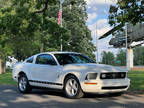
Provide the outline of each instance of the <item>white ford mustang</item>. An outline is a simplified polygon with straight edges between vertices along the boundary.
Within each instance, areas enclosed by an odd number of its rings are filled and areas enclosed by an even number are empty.
[[[40,87],[56,89],[60,89],[64,91],[65,95],[69,98],[78,98],[82,97],[84,93],[97,93],[101,94],[106,93],[117,93],[126,91],[129,87],[130,83],[130,81],[127,77],[127,71],[123,69],[117,67],[99,64],[97,64],[92,60],[83,54],[71,52],[47,52],[45,53],[41,53],[33,56],[27,59],[22,63],[16,65],[13,70],[13,79],[17,81],[18,83],[18,88],[21,93],[25,93],[29,92],[35,87]]]

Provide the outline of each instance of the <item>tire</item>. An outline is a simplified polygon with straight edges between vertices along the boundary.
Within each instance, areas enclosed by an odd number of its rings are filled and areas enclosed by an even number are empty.
[[[30,93],[32,89],[32,88],[29,84],[28,80],[25,74],[24,74],[20,75],[20,76],[18,80],[18,89],[20,92],[21,93]]]
[[[77,99],[83,97],[84,94],[82,90],[79,82],[77,78],[76,77],[71,75],[72,76],[68,76],[65,80],[64,85],[64,92],[66,96],[67,97],[71,99]]]

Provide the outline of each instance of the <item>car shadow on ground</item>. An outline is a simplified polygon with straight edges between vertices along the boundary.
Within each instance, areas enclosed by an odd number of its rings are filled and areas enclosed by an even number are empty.
[[[32,94],[41,96],[45,95],[58,96],[66,98],[66,97],[63,91],[61,90],[52,89],[40,88],[42,89],[38,88],[40,89],[34,89],[29,93],[27,95],[31,94],[30,95]],[[111,94],[113,93],[109,94],[93,94],[85,93],[83,97],[84,98],[108,98],[112,97],[110,98],[115,97],[121,96],[125,93],[121,94],[117,93],[119,94]],[[21,93],[17,90],[14,90],[19,93]]]
[[[129,95],[125,94],[121,96],[115,96],[107,94],[103,95],[98,95],[88,94],[83,97],[84,98],[78,99],[69,99],[65,98],[65,96],[62,92],[58,91],[44,90],[34,89],[31,93],[27,94],[22,94],[18,91],[16,86],[0,86],[0,108],[75,108],[79,107],[86,108],[95,108],[93,107],[102,108],[117,108],[115,107],[124,108],[134,108],[138,107],[139,108],[143,108],[144,104],[143,99],[144,96],[142,97],[139,97],[139,95],[131,96],[127,96]],[[142,103],[140,99],[142,98]],[[136,99],[133,98],[135,97]]]

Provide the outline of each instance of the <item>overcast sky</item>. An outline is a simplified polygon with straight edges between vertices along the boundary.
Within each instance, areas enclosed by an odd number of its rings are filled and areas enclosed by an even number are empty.
[[[102,36],[102,35],[111,29],[111,28],[108,23],[108,14],[109,8],[111,4],[115,4],[116,2],[116,0],[86,0],[87,4],[87,9],[88,17],[87,24],[89,29],[91,30],[94,44],[96,44],[95,31],[95,26],[97,21],[97,25],[98,37]],[[100,62],[101,57],[101,52],[104,51],[110,51],[114,53],[115,54],[117,53],[118,49],[110,48],[111,47],[108,43],[111,37],[111,36],[109,37],[98,41],[99,59]]]

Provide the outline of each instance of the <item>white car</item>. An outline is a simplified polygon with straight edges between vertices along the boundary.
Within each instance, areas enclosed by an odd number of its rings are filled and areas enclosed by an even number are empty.
[[[25,93],[30,92],[34,87],[58,89],[59,90],[63,90],[65,94],[68,98],[78,98],[82,97],[84,93],[92,93],[96,94],[111,93],[117,93],[126,91],[129,87],[130,83],[130,81],[127,77],[127,71],[123,69],[117,67],[99,64],[97,64],[92,60],[83,54],[71,52],[48,52],[44,53],[41,53],[33,56],[27,59],[22,63],[19,64],[14,67],[13,72],[13,77],[18,83],[18,88],[20,92]]]
[[[6,63],[6,68],[9,69],[13,69],[14,65],[19,62],[18,61],[18,60],[13,57],[9,56],[8,57]]]

